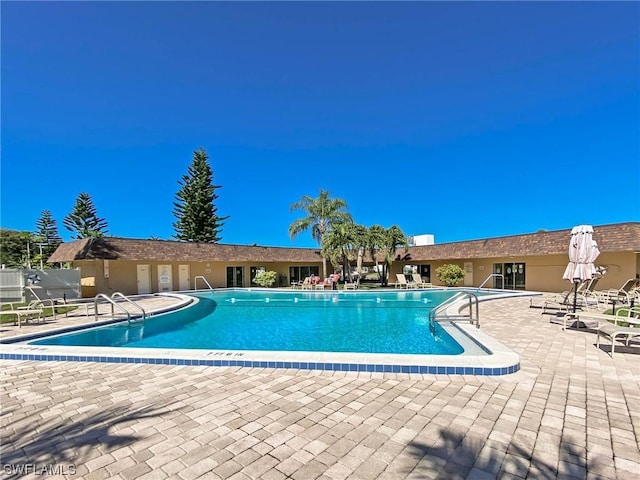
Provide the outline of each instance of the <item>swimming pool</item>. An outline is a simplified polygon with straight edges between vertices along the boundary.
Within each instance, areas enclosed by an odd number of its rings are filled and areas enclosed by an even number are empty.
[[[434,332],[429,325],[429,311],[455,294],[449,291],[357,292],[359,293],[250,291],[220,291],[197,295],[197,304],[183,310],[151,318],[143,322],[125,323],[37,340],[30,343],[37,345],[84,346],[238,350],[339,352],[441,355],[456,355],[464,353],[464,348],[444,329],[436,323]]]
[[[339,326],[352,325],[354,321],[344,321],[348,312],[366,312],[368,317],[384,318],[388,314],[393,318],[385,331],[394,333],[390,325],[400,320],[402,329],[411,324],[418,326],[412,337],[417,338],[422,327],[428,327],[428,309],[461,290],[448,289],[363,292],[315,292],[267,289],[224,289],[212,293],[196,292],[159,293],[153,297],[171,297],[174,311],[172,315],[158,314],[128,327],[126,321],[104,319],[100,325],[127,328],[109,329],[88,322],[82,325],[62,328],[58,333],[27,334],[6,340],[0,340],[0,359],[23,361],[61,361],[117,363],[212,367],[282,368],[286,369],[361,372],[365,374],[396,373],[456,375],[506,375],[520,370],[520,358],[518,354],[467,321],[461,322],[440,319],[437,338],[453,337],[463,353],[371,353],[367,351],[269,350],[244,350],[239,347],[255,349],[255,345],[236,344],[229,348],[194,348],[192,344],[176,342],[179,330],[191,330],[205,316],[226,311],[236,313],[228,317],[247,322],[252,318],[245,329],[255,337],[261,337],[255,325],[255,316],[278,305],[290,309],[283,312],[296,312],[295,318],[300,321],[303,317],[310,327],[323,322],[333,314],[340,312],[332,321]],[[532,295],[524,292],[473,291],[481,301],[513,296]],[[163,337],[174,337],[172,346],[150,345],[143,347],[141,342],[155,342]],[[299,314],[314,305],[325,314],[317,317]],[[445,311],[454,315],[463,304],[456,303]],[[305,332],[307,339],[316,339],[320,336],[314,330]],[[374,325],[367,328],[375,336],[379,327]],[[351,330],[347,330],[342,336],[351,336]]]

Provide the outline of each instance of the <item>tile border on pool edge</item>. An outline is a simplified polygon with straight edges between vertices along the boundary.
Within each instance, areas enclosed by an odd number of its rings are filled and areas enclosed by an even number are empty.
[[[184,366],[269,368],[378,373],[398,373],[495,376],[511,374],[520,370],[520,355],[484,333],[468,325],[455,325],[462,330],[468,330],[471,335],[480,337],[479,341],[491,350],[491,355],[427,355],[405,354],[372,354],[337,352],[244,351],[240,350],[153,349],[112,347],[81,347],[41,345],[33,345],[25,343],[0,344],[0,360],[29,361],[59,361],[142,364]]]
[[[11,353],[1,352],[0,360],[35,361],[58,361],[143,364],[158,365],[183,366],[232,367],[237,367],[309,370],[379,373],[404,373],[427,374],[462,375],[495,376],[510,374],[517,372],[520,368],[519,362],[513,365],[505,367],[479,367],[436,365],[368,364],[332,362],[273,361],[253,360],[222,360],[154,357],[128,357],[97,355],[82,355]]]

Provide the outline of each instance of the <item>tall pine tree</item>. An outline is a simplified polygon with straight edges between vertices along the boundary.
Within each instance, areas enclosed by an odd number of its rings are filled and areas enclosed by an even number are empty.
[[[73,210],[64,218],[63,223],[66,229],[75,233],[72,239],[79,239],[91,237],[103,237],[107,232],[107,223],[104,219],[97,216],[96,209],[90,196],[86,193],[80,193],[77,199]]]
[[[213,184],[213,172],[208,162],[208,155],[203,147],[194,152],[192,162],[188,169],[188,173],[178,182],[181,187],[177,193],[174,205],[174,215],[178,220],[173,224],[176,232],[175,236],[178,240],[208,243],[218,243],[221,239],[221,232],[224,221],[230,217],[221,217],[217,215],[217,208],[214,203],[218,196],[214,191],[222,186]]]
[[[40,217],[36,223],[36,232],[34,232],[34,237],[40,248],[36,252],[36,256],[35,261],[40,261],[40,252],[42,252],[42,259],[44,263],[51,256],[58,246],[63,242],[58,232],[57,223],[49,210],[43,210]]]

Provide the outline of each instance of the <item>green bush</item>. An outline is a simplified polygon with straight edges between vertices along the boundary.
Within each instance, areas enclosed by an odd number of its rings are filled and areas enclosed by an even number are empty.
[[[463,269],[459,266],[454,264],[445,264],[435,269],[436,277],[447,286],[454,286],[465,277],[465,273]]]
[[[253,282],[263,287],[271,287],[275,282],[277,278],[277,272],[273,271],[259,271],[254,278]]]

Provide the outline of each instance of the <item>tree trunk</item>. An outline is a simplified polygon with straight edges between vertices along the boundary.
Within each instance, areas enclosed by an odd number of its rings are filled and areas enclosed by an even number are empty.
[[[363,261],[364,249],[359,247],[358,251],[357,262],[357,272],[359,279],[362,275],[362,265]]]

